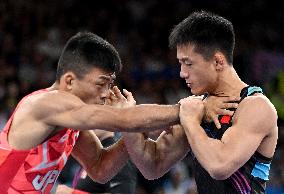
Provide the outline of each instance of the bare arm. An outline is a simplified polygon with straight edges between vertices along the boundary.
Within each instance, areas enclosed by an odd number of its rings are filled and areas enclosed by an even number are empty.
[[[90,193],[86,192],[72,188],[68,186],[61,184],[59,184],[56,189],[56,190],[55,194],[88,194]]]
[[[139,132],[162,128],[179,122],[179,105],[158,105],[154,104],[150,105],[139,105],[132,107],[120,108],[104,105],[88,105],[84,103],[77,97],[63,92],[55,92],[48,97],[48,95],[40,106],[43,111],[36,116],[43,121],[46,125],[53,126],[59,126],[82,130],[86,130],[98,128],[100,129],[112,131],[128,131]]]
[[[100,183],[105,183],[110,180],[113,176],[117,174],[121,168],[125,165],[128,160],[128,154],[124,145],[123,140],[120,140],[111,146],[107,148],[103,148],[99,140],[93,131],[81,131],[77,142],[72,152],[73,157],[80,163],[87,172],[90,177]]]
[[[182,124],[185,130],[191,148],[197,159],[213,178],[222,180],[227,178],[247,162],[258,148],[263,140],[277,129],[276,122],[277,124],[277,114],[272,104],[264,96],[252,96],[243,100],[238,109],[234,118],[233,125],[224,134],[221,140],[209,138],[200,126],[203,108],[201,100],[193,99],[181,102],[182,103],[180,115]],[[271,147],[269,155],[273,155],[276,144],[276,143]]]
[[[136,165],[143,175],[148,179],[155,179],[160,177],[166,173],[174,163],[183,158],[190,148],[184,131],[180,125],[176,125],[173,130],[169,133],[163,132],[156,141],[146,138],[143,134],[135,133],[123,133],[125,143],[131,159]],[[225,114],[232,115],[232,111],[225,110],[225,108],[234,108],[238,104],[230,102],[238,99],[231,97],[217,97],[211,96],[205,101],[206,111],[206,119],[213,120],[218,127],[219,122],[217,118],[217,114]]]
[[[156,179],[164,175],[170,168],[174,164],[185,156],[189,150],[189,146],[186,137],[182,128],[180,125],[175,125],[170,132],[163,131],[156,141],[147,138],[141,133],[123,133],[123,138],[128,151],[130,157],[133,162],[141,172],[145,178],[150,179]]]

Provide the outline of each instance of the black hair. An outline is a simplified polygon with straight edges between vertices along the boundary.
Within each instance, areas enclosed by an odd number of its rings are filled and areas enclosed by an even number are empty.
[[[230,64],[234,63],[233,62],[233,54],[235,43],[235,36],[233,26],[231,22],[224,18],[218,15],[204,11],[198,11],[191,14],[180,23],[174,27],[169,37],[169,45],[172,49],[182,45],[191,44],[195,46],[195,51],[199,53],[207,60],[208,60],[218,51],[222,52]]]
[[[68,40],[63,50],[58,63],[56,76],[56,80],[60,80],[60,77],[65,73],[69,71],[73,72],[79,79],[84,77],[85,74],[88,73],[91,68],[97,67],[107,71],[116,72],[116,73],[120,72],[122,67],[121,60],[118,53],[114,47],[104,39],[93,33],[89,32],[79,32]]]

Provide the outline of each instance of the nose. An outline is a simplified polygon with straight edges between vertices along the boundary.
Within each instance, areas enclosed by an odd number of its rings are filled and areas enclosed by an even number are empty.
[[[184,79],[186,79],[188,76],[188,71],[186,70],[186,66],[185,65],[181,65],[180,72],[180,77]]]

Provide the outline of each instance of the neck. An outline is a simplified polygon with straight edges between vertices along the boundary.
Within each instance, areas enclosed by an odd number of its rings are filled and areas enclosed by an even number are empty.
[[[213,92],[210,92],[215,95],[235,96],[239,96],[240,93],[243,88],[247,86],[247,84],[242,81],[237,74],[235,70],[232,66],[227,66],[220,74],[220,75],[217,86]]]
[[[48,91],[59,90],[59,84],[56,80],[56,82],[54,82],[51,86],[46,89],[50,90]]]

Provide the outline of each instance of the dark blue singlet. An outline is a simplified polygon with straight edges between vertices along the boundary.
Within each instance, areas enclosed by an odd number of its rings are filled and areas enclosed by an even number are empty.
[[[198,193],[201,194],[245,194],[254,193],[261,194],[265,193],[266,183],[268,180],[270,166],[272,158],[268,158],[264,156],[257,152],[255,152],[251,158],[239,169],[226,180],[216,180],[210,177],[206,170],[200,165],[196,158],[193,159],[193,166],[194,174],[197,185]],[[221,139],[223,135],[228,128],[232,126],[232,117],[228,116],[218,116],[221,124],[221,129],[217,129],[214,123],[202,123],[201,125],[209,137],[217,139]],[[262,89],[258,87],[252,86],[247,87],[243,88],[240,94],[241,102],[245,97],[250,96],[256,93],[262,93]]]

